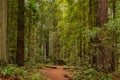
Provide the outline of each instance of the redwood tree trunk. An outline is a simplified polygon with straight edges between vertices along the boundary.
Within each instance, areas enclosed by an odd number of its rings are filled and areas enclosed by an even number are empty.
[[[17,42],[17,47],[16,60],[17,65],[22,66],[24,65],[24,0],[18,0],[18,29]]]
[[[106,56],[107,58],[107,54],[105,50],[107,49],[105,49],[106,47],[105,46],[107,45],[100,44],[104,41],[101,39],[100,39],[102,32],[97,36],[96,40],[99,45],[98,47],[99,53],[97,57],[97,68],[105,72],[109,71],[108,70],[107,64],[108,62]],[[101,27],[100,28],[104,27],[104,26],[108,21],[108,4],[107,0],[98,0],[98,4],[97,15],[97,27]]]
[[[0,64],[6,64],[8,61],[7,46],[7,0],[0,0]]]
[[[108,1],[106,0],[98,0],[98,4],[97,17],[97,26],[99,27],[103,27],[108,21]]]
[[[108,20],[108,1],[106,0],[98,0],[98,4],[97,17],[97,26],[101,28],[103,31],[102,30],[100,34],[98,34],[97,39],[98,40],[96,40],[99,45],[98,47],[99,53],[97,57],[97,65],[98,69],[99,69],[107,73],[108,72],[110,71],[111,67],[114,64],[111,64],[116,62],[114,60],[115,56],[114,58],[111,54],[113,52],[111,52],[109,47],[107,47],[111,45],[107,44],[102,44],[105,42],[103,41],[107,41],[102,38],[102,37],[104,33],[102,32],[104,32],[104,28],[102,28],[106,25],[104,24],[107,24]],[[113,58],[113,62],[111,63],[111,59]]]

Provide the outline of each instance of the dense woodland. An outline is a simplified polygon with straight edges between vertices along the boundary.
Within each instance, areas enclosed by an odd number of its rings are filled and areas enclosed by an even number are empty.
[[[41,73],[35,72],[29,69],[35,70],[33,69],[39,68],[40,72],[42,68],[40,67],[48,66],[53,68],[58,65],[63,67],[74,71],[73,76],[72,75],[73,80],[120,80],[120,79],[114,79],[114,74],[120,77],[120,67],[119,65],[120,61],[119,57],[120,51],[120,0],[0,0],[0,76],[1,80],[6,80],[5,78],[9,78],[7,80],[48,80],[41,78]],[[21,75],[22,78],[20,78],[14,74]],[[32,78],[26,78],[27,75],[32,76]],[[28,73],[31,72],[31,74],[23,74],[24,73]],[[10,77],[12,73],[12,78]],[[18,79],[14,79],[17,77]]]

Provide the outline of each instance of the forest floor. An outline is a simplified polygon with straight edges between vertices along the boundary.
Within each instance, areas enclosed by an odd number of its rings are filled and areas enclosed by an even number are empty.
[[[64,70],[62,66],[58,66],[55,68],[51,68],[43,67],[42,70],[44,76],[45,74],[45,77],[51,80],[76,80],[74,79],[69,77],[65,77],[65,75],[71,75],[73,72],[66,70]],[[120,80],[120,77],[116,76],[113,74],[112,73],[113,77],[113,80]]]
[[[74,80],[69,78],[71,77],[69,77],[65,76],[67,75],[71,75],[72,72],[65,70],[64,70],[62,66],[57,66],[55,69],[51,68],[47,68],[45,67],[42,69],[43,73],[45,76],[46,77],[50,79],[51,80]]]
[[[38,72],[42,72],[39,74],[43,75],[41,76],[45,78],[45,80],[76,80],[72,78],[71,75],[72,75],[74,71],[73,70],[71,71],[68,67],[67,69],[62,66],[51,66],[53,67],[49,66],[45,66],[45,67],[35,69],[35,72],[34,69],[31,69],[31,70],[32,73],[36,72],[40,73]],[[17,79],[19,78],[19,74],[18,76],[4,76],[0,75],[0,80],[19,80],[21,79]],[[120,76],[116,73],[111,73],[113,76],[113,80],[120,80]],[[27,77],[23,80],[29,80]]]
[[[114,80],[120,80],[120,76],[118,76],[114,73],[112,73],[113,77]]]
[[[120,77],[113,76],[113,79],[116,80],[120,80]]]

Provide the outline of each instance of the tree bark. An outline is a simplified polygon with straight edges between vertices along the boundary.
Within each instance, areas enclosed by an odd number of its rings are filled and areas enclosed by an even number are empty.
[[[8,62],[7,49],[7,0],[0,0],[0,63],[2,64],[6,64]]]
[[[118,54],[116,54],[117,50],[117,41],[118,43],[117,38],[117,29],[115,25],[115,30],[113,33],[114,43],[114,52],[112,54],[112,68],[114,72],[116,70],[117,72],[118,68]],[[113,12],[113,20],[117,19],[116,18],[116,0],[112,0],[112,4]],[[113,23],[115,24],[115,22]]]
[[[106,25],[108,22],[108,0],[98,0],[98,4],[97,17],[97,27],[99,27],[103,30],[99,33],[101,34],[98,34],[96,40],[99,45],[98,47],[99,53],[97,57],[97,67],[101,70],[107,73],[111,71],[110,69],[112,68],[110,67],[114,67],[115,69],[115,65],[113,66],[112,66],[114,62],[116,64],[118,63],[113,59],[117,58],[112,56],[112,54],[111,56],[112,52],[110,49],[110,46],[113,46],[108,44],[102,44],[107,40],[103,40],[103,38],[101,38],[103,35],[105,23]],[[116,39],[116,33],[115,36],[115,44],[117,44]],[[114,10],[113,11],[115,14]],[[112,59],[112,64],[111,62]]]
[[[108,1],[106,0],[98,0],[98,4],[97,17],[97,26],[99,27],[103,27],[108,21]]]
[[[24,0],[18,0],[18,29],[17,42],[17,47],[16,60],[17,65],[22,66],[24,65]]]
[[[97,56],[97,68],[105,72],[109,71],[108,70],[107,62],[108,64],[108,62],[106,58],[107,52],[106,54],[105,47],[107,45],[102,45],[101,42],[102,44],[102,40],[100,39],[102,32],[100,34],[99,33],[96,39],[96,40],[99,45],[98,47],[99,53]],[[108,4],[107,0],[98,0],[98,4],[97,15],[97,27],[101,27],[100,28],[104,27],[104,26],[108,21]]]
[[[46,44],[45,42],[46,46],[46,59],[49,58],[49,30],[46,30]]]

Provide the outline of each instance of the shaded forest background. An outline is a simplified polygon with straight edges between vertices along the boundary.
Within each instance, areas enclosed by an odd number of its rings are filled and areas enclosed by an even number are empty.
[[[78,66],[82,66],[96,69],[96,70],[105,72],[105,73],[117,71],[119,70],[119,65],[120,43],[120,1],[118,0],[1,0],[0,3],[0,62],[1,66],[8,64],[16,64],[20,66],[35,66],[42,63],[45,64],[50,64],[65,65],[72,66],[70,65]]]

